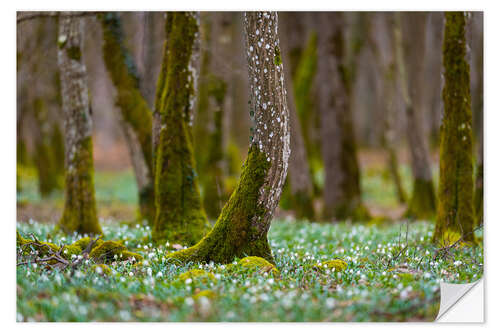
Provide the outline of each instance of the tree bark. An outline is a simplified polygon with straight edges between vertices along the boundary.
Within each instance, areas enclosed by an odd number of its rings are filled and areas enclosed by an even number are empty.
[[[220,213],[223,203],[223,171],[224,157],[222,128],[224,105],[226,94],[226,82],[216,74],[215,61],[217,57],[216,53],[223,28],[224,21],[219,13],[203,13],[201,17],[201,46],[200,73],[197,110],[194,127],[194,141],[196,162],[200,177],[204,207],[208,217],[215,219]]]
[[[350,104],[350,92],[349,78],[346,72],[344,48],[343,23],[342,13],[335,13],[318,13],[318,20],[319,27],[331,26],[331,28],[320,32],[318,39],[318,74],[319,100],[321,123],[320,131],[322,139],[322,153],[325,173],[324,196],[324,207],[323,218],[328,219],[344,219],[363,220],[368,218],[369,214],[362,204],[361,198],[359,165],[357,159]]]
[[[146,219],[151,225],[154,221],[155,211],[152,160],[152,114],[145,99],[139,89],[139,81],[138,72],[132,57],[123,44],[124,36],[121,20],[118,13],[109,12],[100,16],[103,38],[103,54],[105,65],[116,90],[115,104],[121,109],[118,119],[126,140],[139,192],[139,203],[141,218]],[[144,78],[150,80],[152,78]]]
[[[63,231],[70,233],[75,231],[82,234],[98,234],[102,232],[97,219],[94,189],[94,178],[92,136],[92,121],[89,108],[89,100],[86,69],[82,57],[84,23],[82,19],[67,15],[59,17],[58,56],[58,60],[61,78],[62,100],[65,128],[65,201],[64,210],[59,225]]]
[[[399,172],[399,166],[396,143],[396,131],[394,121],[396,117],[395,99],[397,90],[394,51],[392,51],[394,47],[394,41],[391,42],[389,48],[390,50],[388,60],[384,62],[382,54],[382,50],[374,35],[377,31],[371,23],[370,17],[367,17],[367,23],[369,27],[368,43],[374,53],[376,63],[382,75],[383,84],[381,89],[383,104],[385,110],[384,115],[383,124],[382,147],[386,150],[387,156],[387,163],[389,171],[394,183],[397,197],[400,203],[406,203],[407,196],[403,187],[401,178]],[[392,19],[392,15],[384,15],[383,20]]]
[[[422,122],[423,64],[422,58],[424,51],[426,13],[412,13],[405,16],[409,30],[404,43],[402,34],[400,13],[395,13],[394,24],[393,28],[397,67],[407,118],[407,130],[409,147],[411,155],[411,164],[414,180],[413,189],[406,216],[417,219],[429,218],[434,215],[436,209],[434,188],[432,178],[429,148],[423,132]]]
[[[223,209],[213,229],[195,246],[169,255],[169,258],[183,262],[206,262],[229,263],[236,257],[257,256],[273,261],[271,250],[267,239],[267,235],[275,209],[280,199],[288,167],[290,133],[284,76],[278,37],[278,16],[276,12],[246,12],[244,18],[248,67],[251,94],[250,105],[250,116],[254,123],[248,155],[237,188]]]
[[[167,39],[162,67],[162,73],[158,82],[157,107],[159,126],[158,140],[156,149],[155,184],[156,216],[153,231],[153,239],[157,242],[167,240],[192,245],[203,237],[210,227],[203,208],[198,185],[198,177],[196,173],[192,140],[192,121],[195,104],[195,91],[197,84],[197,64],[199,56],[199,13],[174,12],[168,14],[166,22]]]
[[[447,241],[449,232],[459,233],[467,241],[474,241],[473,229],[475,220],[474,207],[473,150],[472,139],[473,141],[469,65],[466,59],[466,51],[467,43],[465,35],[466,14],[462,12],[445,12],[445,32],[443,44],[443,57],[445,84],[443,89],[444,111],[441,133],[440,152],[440,167],[437,220],[433,239],[437,242]]]
[[[281,20],[284,33],[281,36],[281,45],[283,50],[284,70],[287,94],[287,101],[290,117],[291,136],[290,140],[291,152],[289,163],[289,170],[288,179],[290,200],[290,205],[295,212],[297,218],[314,219],[313,198],[313,190],[306,149],[302,132],[300,121],[298,116],[294,97],[295,93],[293,77],[293,73],[297,67],[303,47],[304,39],[299,37],[301,29],[294,29],[298,24],[300,14],[294,13],[286,13],[281,16]],[[298,59],[292,61],[294,57]],[[306,98],[302,96],[298,98]]]

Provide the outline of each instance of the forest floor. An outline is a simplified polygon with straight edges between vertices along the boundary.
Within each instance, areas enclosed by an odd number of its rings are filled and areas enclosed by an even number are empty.
[[[108,265],[109,270],[96,269],[92,260],[85,261],[76,271],[47,270],[42,263],[17,266],[17,321],[433,321],[438,313],[440,300],[439,283],[445,281],[452,283],[471,282],[481,278],[483,270],[483,247],[455,246],[444,257],[431,242],[434,221],[410,222],[398,219],[405,207],[397,203],[390,178],[380,167],[363,168],[363,199],[373,215],[392,217],[394,221],[382,223],[375,220],[366,224],[345,222],[330,224],[295,220],[292,216],[282,213],[272,223],[269,238],[279,273],[230,269],[231,265],[194,265],[178,266],[167,260],[164,255],[182,246],[178,244],[165,244],[155,248],[151,242],[151,231],[148,226],[134,222],[137,199],[134,177],[130,170],[118,172],[96,171],[95,187],[99,214],[105,240],[121,240],[127,248],[142,255],[145,259],[139,264],[129,261],[114,261]],[[74,243],[80,236],[54,232],[54,227],[62,209],[62,193],[58,192],[48,199],[41,199],[36,190],[36,178],[32,170],[21,170],[22,190],[18,195],[17,231],[26,238],[34,237],[60,245]],[[347,264],[346,269],[332,270],[317,267],[318,263],[339,258]],[[202,279],[183,279],[181,274],[193,269],[200,269],[207,272]],[[401,171],[408,194],[411,185],[409,168],[404,166]],[[480,229],[476,236],[483,237]]]

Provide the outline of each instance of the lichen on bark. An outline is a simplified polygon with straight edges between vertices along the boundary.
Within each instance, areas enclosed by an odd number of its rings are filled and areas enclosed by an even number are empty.
[[[141,218],[145,219],[152,225],[155,217],[155,209],[152,162],[153,157],[152,146],[152,113],[148,106],[147,102],[140,92],[138,72],[132,56],[124,46],[124,33],[119,13],[109,12],[100,15],[103,38],[103,57],[107,70],[116,89],[115,102],[121,111],[118,117],[128,145],[139,193],[139,205]]]
[[[86,69],[81,58],[76,59],[68,54],[68,49],[77,47],[81,49],[83,44],[83,19],[67,16],[59,17],[59,38],[58,61],[61,75],[62,105],[64,115],[65,133],[65,199],[64,210],[58,226],[64,231],[70,233],[75,231],[82,234],[98,234],[102,233],[100,226],[97,219],[94,189],[94,178],[92,136],[92,121],[89,110],[89,100]]]
[[[205,262],[212,261],[222,263],[229,263],[236,257],[257,256],[273,262],[272,253],[267,238],[267,234],[274,211],[279,201],[285,180],[290,152],[289,143],[290,139],[287,107],[282,64],[276,65],[274,61],[279,44],[276,12],[247,12],[244,17],[246,36],[246,45],[251,94],[250,111],[255,125],[248,154],[238,186],[224,207],[213,229],[195,246],[167,255],[172,261],[184,263],[192,261],[197,262]]]
[[[192,114],[194,106],[194,90],[196,86],[196,68],[193,63],[197,51],[195,47],[199,32],[198,14],[182,12],[168,13],[166,21],[167,39],[162,70],[166,72],[161,74],[158,83],[158,89],[156,105],[158,116],[155,120],[160,122],[156,126],[158,133],[155,160],[155,191],[156,215],[153,230],[153,239],[157,242],[167,240],[190,245],[194,244],[204,236],[210,227],[202,205],[198,184],[198,176],[196,172],[192,141]]]
[[[444,113],[441,128],[440,155],[440,170],[438,196],[438,205],[436,226],[433,238],[434,242],[440,242],[443,236],[448,232],[457,232],[461,234],[465,241],[475,241],[473,230],[475,222],[474,205],[473,153],[472,144],[472,121],[469,65],[466,59],[466,51],[467,43],[465,35],[466,16],[464,12],[445,12],[445,31],[443,43],[444,85],[442,94],[444,102]]]

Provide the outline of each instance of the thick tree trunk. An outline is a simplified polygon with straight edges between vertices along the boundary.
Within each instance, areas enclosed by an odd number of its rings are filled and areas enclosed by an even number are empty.
[[[94,178],[92,136],[92,120],[89,110],[89,100],[86,69],[82,57],[83,35],[84,24],[83,19],[79,18],[60,16],[59,21],[58,52],[58,60],[61,78],[62,99],[65,127],[65,173],[66,177],[65,188],[65,202],[63,215],[59,223],[60,227],[66,232],[77,232],[83,234],[98,234],[102,232],[97,219],[94,189]]]
[[[121,112],[118,116],[120,124],[127,142],[139,192],[139,204],[141,218],[145,219],[153,225],[155,214],[155,208],[152,163],[152,114],[145,99],[139,89],[139,83],[138,72],[130,54],[123,44],[124,38],[122,25],[119,14],[110,12],[100,16],[103,35],[103,56],[107,70],[116,89],[116,105],[120,108]]]
[[[155,182],[156,216],[153,231],[153,237],[156,242],[167,240],[192,245],[203,237],[210,227],[203,209],[198,184],[198,177],[196,172],[192,142],[192,116],[195,105],[195,89],[197,85],[197,63],[199,55],[199,14],[195,13],[175,12],[168,14],[166,22],[167,40],[162,68],[162,73],[158,82],[158,87],[156,109],[159,115],[159,131],[156,151]]]
[[[428,218],[434,215],[436,210],[434,186],[433,186],[429,148],[423,133],[422,120],[422,105],[423,78],[422,57],[424,48],[426,13],[409,13],[405,18],[409,27],[409,32],[405,39],[407,43],[411,42],[411,46],[403,44],[401,25],[401,18],[399,13],[395,13],[394,24],[394,38],[397,68],[407,117],[407,130],[409,147],[411,155],[411,165],[414,179],[413,190],[406,215],[411,218],[422,219]]]
[[[475,219],[473,198],[474,194],[472,134],[472,121],[469,65],[466,59],[466,49],[467,45],[465,35],[466,14],[462,12],[445,12],[445,32],[443,46],[443,57],[445,84],[443,89],[444,113],[441,132],[440,155],[440,168],[438,200],[438,208],[436,226],[433,239],[437,242],[447,241],[447,232],[458,232],[467,242],[475,239],[473,232]]]
[[[287,101],[290,117],[291,137],[290,141],[291,149],[289,164],[288,182],[289,186],[289,200],[291,208],[295,211],[296,217],[301,218],[314,219],[313,198],[313,190],[306,149],[301,126],[296,107],[294,83],[292,73],[296,70],[302,51],[302,46],[304,39],[299,37],[302,29],[295,29],[298,24],[300,14],[294,13],[286,13],[281,16],[281,20],[284,33],[281,36],[281,43],[283,54],[286,88],[288,92],[287,97]],[[305,98],[303,95],[298,98]]]
[[[279,201],[286,176],[290,151],[290,133],[284,76],[278,37],[278,17],[276,12],[247,12],[244,17],[246,36],[246,44],[248,67],[251,89],[250,114],[254,124],[248,156],[237,188],[223,209],[213,229],[195,246],[169,255],[169,258],[183,262],[210,262],[224,263],[231,262],[235,257],[258,256],[273,262],[271,250],[267,239],[267,235],[275,209]]]
[[[356,148],[350,106],[349,85],[344,62],[344,52],[343,21],[341,13],[319,13],[318,18],[319,27],[331,26],[331,28],[320,32],[318,40],[318,79],[321,125],[320,129],[322,140],[322,152],[325,173],[324,196],[324,210],[323,214],[325,219],[342,219],[365,220],[369,215],[361,202],[360,179],[359,167],[356,154]]]

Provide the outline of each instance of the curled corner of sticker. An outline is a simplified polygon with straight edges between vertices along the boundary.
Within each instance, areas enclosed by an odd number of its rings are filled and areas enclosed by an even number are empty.
[[[481,279],[472,283],[460,284],[454,284],[442,282],[440,284],[440,309],[435,321],[440,322],[484,322],[483,307],[484,298],[483,279]],[[472,289],[474,289],[474,294],[470,293]]]

